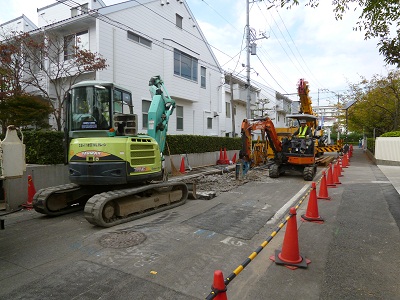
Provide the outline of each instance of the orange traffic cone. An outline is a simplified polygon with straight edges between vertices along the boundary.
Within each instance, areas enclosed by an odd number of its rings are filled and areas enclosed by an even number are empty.
[[[232,159],[232,162],[235,163],[236,163],[236,153],[234,153],[234,155]]]
[[[223,160],[223,157],[222,148],[220,148],[219,160]]]
[[[342,163],[342,167],[346,168],[350,165],[349,162],[349,155],[348,153],[344,155],[343,158]]]
[[[226,149],[225,147],[224,150],[224,156],[223,160],[226,161],[228,160]]]
[[[317,195],[317,199],[331,200],[331,197],[329,197],[328,192],[326,180],[326,172],[324,171],[322,171],[322,175],[320,187],[318,197]]]
[[[36,193],[36,190],[34,186],[33,180],[31,175],[28,175],[28,198],[26,203],[22,205],[24,207],[28,209],[32,209],[33,207],[33,198]]]
[[[306,213],[301,216],[304,221],[306,221],[318,223],[323,223],[324,220],[319,216],[317,199],[316,194],[316,183],[312,181],[312,185],[310,194]]]
[[[180,173],[185,174],[185,162],[184,157],[182,157],[180,167]]]
[[[329,165],[327,179],[327,186],[332,188],[336,186],[333,180],[332,164],[330,163]]]
[[[340,166],[338,164],[334,164],[333,179],[334,184],[341,184],[341,182],[339,180],[340,169],[339,171]]]
[[[307,259],[302,257],[299,252],[298,235],[297,223],[296,216],[296,210],[293,206],[290,210],[291,217],[288,219],[287,226],[281,251],[276,250],[274,255],[269,258],[274,261],[276,264],[283,265],[293,270],[299,267],[303,268],[307,268],[307,265],[312,262]]]
[[[217,269],[214,273],[214,278],[212,288],[212,293],[217,295],[212,299],[221,300],[227,300],[226,290],[227,292],[226,286],[224,280],[222,271],[218,270]]]
[[[338,177],[343,177],[342,172],[343,174],[342,164],[342,160],[343,159],[339,158],[336,164],[337,164],[338,173]]]

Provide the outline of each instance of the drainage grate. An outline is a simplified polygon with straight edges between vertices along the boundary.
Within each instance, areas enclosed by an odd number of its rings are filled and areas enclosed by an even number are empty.
[[[126,248],[138,245],[145,241],[146,239],[146,235],[140,232],[132,231],[123,231],[119,232],[114,232],[107,234],[100,238],[99,242],[100,242],[101,246],[105,247],[106,248]]]

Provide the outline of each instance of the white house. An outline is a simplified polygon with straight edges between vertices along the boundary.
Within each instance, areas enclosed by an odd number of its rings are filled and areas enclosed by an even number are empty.
[[[233,87],[232,91],[228,80],[186,2],[182,0],[150,0],[128,1],[108,6],[101,0],[76,0],[72,1],[59,1],[37,9],[38,17],[37,26],[24,16],[0,25],[1,28],[13,26],[18,30],[24,32],[54,32],[63,37],[64,51],[59,60],[67,61],[73,54],[73,46],[99,53],[107,60],[108,66],[106,70],[85,73],[79,80],[98,80],[111,81],[132,91],[134,108],[139,120],[138,132],[146,132],[146,115],[151,101],[148,85],[149,79],[155,75],[161,75],[169,94],[176,102],[176,109],[169,122],[169,134],[187,134],[221,136],[232,136],[233,127],[236,135],[240,135],[241,122],[246,116],[246,89],[245,82],[233,77]],[[251,106],[256,103],[260,95],[260,89],[250,86]],[[51,68],[51,64],[44,57],[43,68]],[[52,87],[47,80],[44,84],[48,90],[52,92]],[[234,109],[234,125],[232,121],[232,104]]]
[[[12,31],[19,32],[28,32],[38,28],[31,20],[24,15],[21,16],[6,22],[0,25],[0,33],[5,34]]]

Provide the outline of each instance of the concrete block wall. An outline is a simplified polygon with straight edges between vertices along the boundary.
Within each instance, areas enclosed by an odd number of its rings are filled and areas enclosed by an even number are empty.
[[[69,183],[68,174],[68,169],[66,165],[27,165],[26,171],[21,178],[4,179],[3,186],[5,194],[6,211],[10,211],[18,209],[19,206],[27,202],[28,198],[28,175],[32,176],[33,183],[36,191],[43,188]]]
[[[3,181],[3,185],[5,193],[6,212],[18,209],[19,206],[27,202],[28,198],[28,175],[32,176],[33,183],[36,190],[37,191],[43,188],[69,183],[68,165],[59,164],[61,165],[27,165],[27,169],[22,177],[13,179],[7,179]],[[187,154],[189,162],[191,168],[215,165],[220,155],[220,151],[212,152],[198,154]],[[165,165],[167,172],[171,173],[171,160],[177,170],[179,170],[182,158],[185,155],[172,155],[171,157],[167,156],[165,158]],[[236,152],[237,159],[238,157],[239,151],[227,151],[227,157],[231,160]],[[189,166],[185,162],[186,170]]]
[[[375,157],[377,165],[400,165],[400,137],[377,137],[375,143]]]

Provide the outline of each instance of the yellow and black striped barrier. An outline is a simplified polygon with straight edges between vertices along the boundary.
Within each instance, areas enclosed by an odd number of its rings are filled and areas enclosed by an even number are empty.
[[[336,145],[331,145],[333,146],[328,146],[318,147],[318,152],[341,152],[342,150],[342,148],[340,146]]]
[[[289,213],[284,219],[270,235],[252,254],[248,256],[248,258],[231,273],[224,281],[225,287],[229,285],[236,276],[238,276],[243,269],[264,249],[277,234],[285,225],[292,216],[293,215]],[[214,299],[218,294],[220,292],[224,292],[227,290],[220,291],[213,289],[210,293],[205,299],[210,300]],[[306,194],[301,198],[295,207],[296,212],[300,206],[304,201],[304,199],[308,196],[312,189],[311,187]],[[317,181],[317,183],[321,181],[322,177]]]

